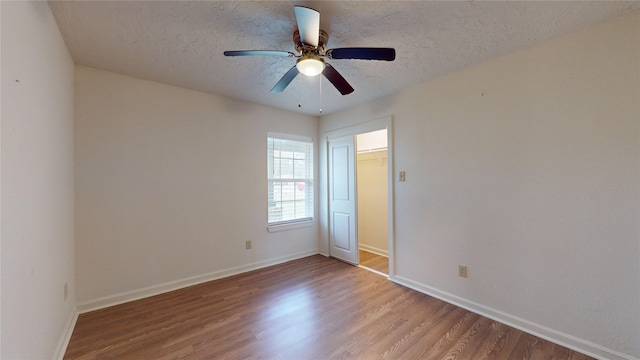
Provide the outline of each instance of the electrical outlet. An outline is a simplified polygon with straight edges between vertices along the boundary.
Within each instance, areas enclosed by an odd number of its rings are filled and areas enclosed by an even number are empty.
[[[406,180],[406,175],[405,171],[400,171],[399,174],[399,181],[401,182],[405,182]]]
[[[463,265],[459,265],[459,276],[462,277],[466,278],[467,276],[467,266]]]
[[[64,284],[64,300],[67,300],[68,296],[68,284],[66,281]]]
[[[247,250],[252,249],[252,241],[250,240],[245,242],[245,246]]]

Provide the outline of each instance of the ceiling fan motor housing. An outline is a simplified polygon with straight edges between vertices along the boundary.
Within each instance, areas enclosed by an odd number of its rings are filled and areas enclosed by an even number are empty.
[[[293,34],[293,40],[295,48],[299,53],[303,53],[307,51],[315,51],[316,53],[321,55],[325,53],[326,49],[326,45],[328,42],[329,35],[325,30],[319,29],[319,37],[318,46],[316,47],[310,45],[304,44],[301,40],[299,30],[295,30]]]

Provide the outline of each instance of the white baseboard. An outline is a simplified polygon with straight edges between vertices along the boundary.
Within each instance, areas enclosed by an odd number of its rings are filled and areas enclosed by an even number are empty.
[[[389,280],[412,289],[431,296],[507,325],[552,342],[587,355],[598,359],[607,360],[640,360],[640,359],[631,355],[625,354],[576,337],[500,311],[437,289],[400,276],[391,276]]]
[[[58,360],[62,360],[67,348],[78,318],[78,312],[74,311],[66,322],[63,333],[61,335],[55,350],[54,355],[52,358]]]
[[[77,304],[78,313],[84,313],[97,310],[116,305],[153,296],[210,281],[278,264],[305,257],[318,254],[318,250],[311,250],[297,253],[285,256],[231,268],[221,270],[180,280],[164,283],[136,290],[103,297]]]
[[[371,246],[365,244],[359,243],[359,247],[361,251],[362,250],[379,255],[381,256],[388,257],[388,251]]]

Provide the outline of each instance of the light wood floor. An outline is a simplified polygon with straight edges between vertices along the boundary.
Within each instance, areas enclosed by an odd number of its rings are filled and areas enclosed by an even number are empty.
[[[80,315],[64,359],[339,359],[586,359],[590,358],[549,342],[396,284],[372,272],[331,259],[316,255],[267,268]]]
[[[380,272],[386,274],[388,274],[389,265],[388,258],[383,256],[378,255],[364,250],[359,250],[359,261],[360,265],[365,266],[369,268]]]

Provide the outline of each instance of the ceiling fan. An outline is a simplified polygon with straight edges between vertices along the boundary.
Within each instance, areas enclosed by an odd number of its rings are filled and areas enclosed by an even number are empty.
[[[351,93],[355,90],[334,67],[325,62],[323,58],[332,59],[352,59],[393,61],[395,57],[395,48],[381,48],[359,47],[325,49],[329,37],[327,32],[320,29],[320,13],[314,9],[302,6],[295,6],[294,10],[298,28],[293,34],[293,40],[295,48],[299,55],[288,51],[266,50],[251,50],[225,51],[224,56],[269,56],[292,57],[297,58],[295,66],[289,69],[271,90],[272,93],[280,93],[288,86],[299,73],[310,76],[324,75],[337,89],[343,96]]]

